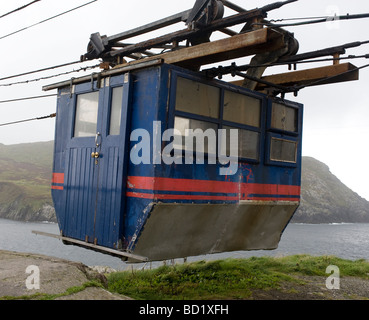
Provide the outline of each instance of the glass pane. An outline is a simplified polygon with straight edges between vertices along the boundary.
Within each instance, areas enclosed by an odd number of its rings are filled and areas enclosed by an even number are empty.
[[[229,129],[238,129],[238,156],[241,158],[246,158],[258,160],[259,158],[259,146],[260,134],[261,133],[237,128],[233,127],[225,126],[222,128],[227,129],[227,144],[226,151],[228,157],[230,154],[230,146],[231,144],[229,140],[230,138],[230,134]]]
[[[187,118],[175,117],[175,123],[174,128],[180,131],[182,139],[182,145],[173,145],[177,149],[181,149],[191,151],[196,151],[196,143],[204,143],[204,153],[216,153],[217,133],[218,125],[209,122],[196,120]],[[192,129],[194,130],[199,129],[201,130],[196,134],[196,132],[193,132],[193,136],[191,140],[194,143],[189,143],[190,132],[185,130]],[[212,129],[206,132],[204,132],[209,129]],[[187,136],[187,142],[185,141]]]
[[[77,137],[86,137],[95,136],[97,127],[98,107],[99,92],[92,92],[91,93],[83,94],[77,96],[77,101],[75,121],[74,136]]]
[[[251,97],[229,91],[226,90],[224,94],[224,109],[223,120],[230,121],[256,127],[260,127],[261,101],[261,100]]]
[[[272,128],[278,129],[286,131],[297,132],[298,130],[297,121],[297,117],[298,113],[297,109],[280,104],[276,103],[273,103],[272,110],[272,120],[271,124]]]
[[[179,77],[177,79],[176,106],[176,110],[187,112],[209,117],[215,118],[219,118],[220,93],[220,89],[212,86],[207,85],[191,80]]]
[[[112,135],[119,135],[120,133],[121,117],[122,106],[123,92],[123,87],[117,87],[113,89],[112,96],[111,108],[110,121],[110,125],[109,134]]]
[[[282,139],[272,138],[271,143],[271,149],[270,156],[271,160],[281,161],[288,162],[296,163],[297,147],[297,142]]]

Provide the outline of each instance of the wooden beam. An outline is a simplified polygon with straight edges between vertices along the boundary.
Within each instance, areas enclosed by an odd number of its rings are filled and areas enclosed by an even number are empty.
[[[151,59],[163,59],[164,63],[179,65],[179,66],[194,70],[198,70],[200,66],[204,65],[247,56],[267,51],[271,51],[279,49],[284,46],[284,36],[279,32],[266,28],[261,29],[250,32],[211,42],[205,43],[158,55],[151,57],[145,58],[145,62]]]
[[[263,80],[270,82],[277,85],[282,85],[287,87],[297,85],[297,86],[304,85],[308,85],[317,81],[320,82],[312,85],[322,85],[350,81],[359,80],[359,72],[353,64],[349,63],[340,64],[327,66],[304,70],[290,72],[262,77],[262,81]],[[264,90],[267,86],[259,83],[256,89],[258,91]],[[242,86],[242,80],[231,82],[237,85]],[[353,70],[347,74],[346,72]]]

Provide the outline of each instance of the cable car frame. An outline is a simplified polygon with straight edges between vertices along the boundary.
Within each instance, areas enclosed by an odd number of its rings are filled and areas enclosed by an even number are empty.
[[[259,79],[240,73],[236,67],[199,71],[202,65],[277,50],[286,45],[286,33],[274,28],[260,28],[258,22],[264,21],[267,12],[294,1],[279,2],[260,9],[247,11],[227,1],[198,0],[193,9],[136,29],[111,37],[92,34],[88,50],[81,60],[102,58],[104,70],[99,73],[46,86],[44,90],[58,89],[52,186],[52,194],[60,231],[56,237],[67,243],[117,256],[132,262],[162,260],[239,250],[271,250],[276,248],[286,227],[300,204],[301,196],[301,163],[303,112],[302,104],[275,97],[275,90],[280,92],[278,81],[290,84],[285,92],[294,91],[296,84],[325,79],[324,83],[357,80],[358,71],[350,64],[338,64],[302,73],[294,72],[272,78],[273,82],[260,80],[256,90],[247,89],[242,81],[231,83],[214,78],[227,73],[240,75],[252,82]],[[188,29],[134,45],[121,44],[121,40],[175,23],[186,20]],[[235,16],[223,18],[209,14],[220,9],[220,2],[238,12]],[[227,34],[230,38],[209,42],[209,33],[217,30]],[[236,34],[227,27],[246,22],[241,34]],[[152,47],[170,51],[157,54],[148,51]],[[187,39],[188,45],[182,48],[178,42]],[[236,137],[237,145],[232,145],[232,133]],[[195,136],[188,134],[196,131],[199,135]],[[134,61],[126,62],[127,56]]]

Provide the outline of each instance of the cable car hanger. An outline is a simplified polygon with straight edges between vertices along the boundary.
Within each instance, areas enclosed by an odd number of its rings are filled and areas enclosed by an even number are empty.
[[[341,60],[362,58],[369,59],[369,54],[361,55],[359,56],[351,55],[347,57],[340,57],[339,54],[344,54],[348,48],[358,47],[369,43],[369,41],[357,41],[355,42],[348,43],[341,45],[304,53],[279,59],[277,62],[269,64],[247,64],[239,66],[233,63],[229,66],[220,66],[216,68],[215,67],[203,70],[202,72],[206,77],[211,78],[217,77],[221,80],[223,75],[230,74],[234,77],[237,75],[244,78],[277,90],[269,90],[269,93],[273,95],[284,94],[288,92],[293,92],[296,96],[299,90],[308,87],[320,84],[322,82],[332,80],[345,75],[356,72],[361,69],[366,68],[366,66],[357,68],[355,67],[350,69],[323,79],[313,80],[309,84],[286,86],[280,85],[242,73],[243,72],[253,68],[258,68],[274,66],[289,65],[290,70],[293,63],[295,71],[297,69],[296,65],[300,63],[309,63],[329,61],[338,62]],[[325,56],[332,56],[334,57],[329,59],[309,60]]]
[[[252,90],[262,91],[267,87],[274,88],[273,93],[297,92],[296,88],[306,87],[308,83],[321,84],[323,76],[330,83],[355,80],[358,78],[357,68],[350,63],[340,64],[340,55],[344,54],[347,48],[352,48],[368,43],[368,41],[347,43],[343,45],[305,53],[298,55],[299,44],[293,33],[283,29],[284,24],[274,24],[266,20],[268,12],[297,1],[293,0],[275,2],[260,8],[247,10],[226,0],[197,0],[193,8],[154,22],[111,36],[102,36],[98,33],[92,33],[87,48],[87,53],[81,56],[81,61],[96,59],[102,59],[101,68],[106,69],[133,65],[137,63],[147,62],[162,58],[163,63],[172,64],[194,71],[199,71],[202,66],[253,55],[252,59],[246,70],[237,69],[236,72],[247,71],[238,75],[245,79],[237,84]],[[334,57],[333,66],[311,69],[305,75],[298,74],[298,80],[290,83],[285,78],[293,79],[296,74],[281,74],[283,81],[278,77],[270,79],[261,79],[267,67],[283,63],[296,68],[297,62],[330,55]],[[121,42],[127,39],[169,26],[183,21],[188,28],[136,43]],[[350,20],[369,17],[369,14],[365,14],[340,16],[335,18]],[[209,36],[216,31],[221,32],[229,36],[223,39],[211,41]],[[234,10],[236,14],[224,17],[224,6]],[[323,22],[328,19],[319,17],[319,19],[304,21],[304,24]],[[244,24],[239,33],[229,28]],[[179,45],[181,41],[186,41],[185,45]],[[216,76],[225,71],[226,68],[219,72]]]
[[[135,54],[144,54],[147,49],[158,48],[162,49],[164,45],[172,43],[172,50],[178,50],[178,42],[185,40],[193,45],[205,42],[209,42],[210,35],[215,31],[220,31],[227,34],[236,35],[234,31],[227,29],[229,27],[248,22],[252,20],[259,21],[266,18],[268,12],[282,7],[287,4],[298,1],[299,0],[291,0],[276,2],[254,10],[245,10],[227,1],[211,0],[197,0],[193,8],[157,21],[110,37],[102,36],[98,33],[92,34],[88,46],[88,52],[81,56],[81,61],[89,60],[99,58],[109,62],[113,65],[118,62],[124,57],[143,58],[140,55],[135,57]],[[126,45],[119,42],[149,32],[172,25],[181,21],[186,22],[188,28],[135,44]],[[240,12],[229,17],[222,18],[223,13],[222,6],[226,6]],[[124,48],[114,49],[118,47]]]

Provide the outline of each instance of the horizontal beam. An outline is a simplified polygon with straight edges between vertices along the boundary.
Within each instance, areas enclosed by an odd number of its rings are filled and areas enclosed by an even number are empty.
[[[355,70],[357,68],[350,63],[344,63],[342,64],[333,65],[304,70],[297,71],[274,75],[266,76],[262,78],[263,80],[277,84],[282,85],[290,86],[295,85],[308,85],[313,82],[320,81],[316,85],[328,84],[341,82],[359,80],[359,71],[353,71],[349,73],[345,73],[351,70]],[[256,88],[259,90],[266,86],[261,84]],[[328,79],[325,82],[324,79]]]
[[[243,57],[270,50],[276,50],[282,48],[284,45],[284,36],[279,32],[266,28],[257,30],[216,41],[205,43],[175,51],[161,54],[144,59],[147,61],[160,58],[166,63],[173,64],[190,69],[197,70],[200,66],[221,61]]]
[[[156,38],[141,42],[131,46],[118,50],[107,53],[106,56],[126,56],[131,53],[143,51],[154,47],[156,46],[174,42],[175,41],[181,41],[189,39],[189,38],[198,36],[200,34],[211,32],[239,24],[243,23],[255,17],[265,17],[266,13],[260,9],[256,9],[237,14],[229,17],[214,21],[210,24],[202,29],[190,30],[186,29],[175,32]]]
[[[111,45],[118,41],[120,41],[150,32],[182,21],[186,21],[192,9],[190,9],[160,20],[139,27],[111,36],[107,37],[106,41]]]
[[[229,1],[225,0],[221,0],[224,5],[225,6],[233,10],[241,13],[242,12],[246,12],[247,10]]]
[[[359,72],[353,64],[349,63],[344,63],[335,65],[327,66],[304,70],[290,72],[262,77],[261,79],[267,82],[280,86],[282,85],[286,87],[301,86],[312,86],[329,84],[350,81],[354,81],[359,79]],[[259,83],[256,89],[258,91],[262,91],[268,87],[266,84]],[[236,85],[242,86],[243,80],[231,82]]]

